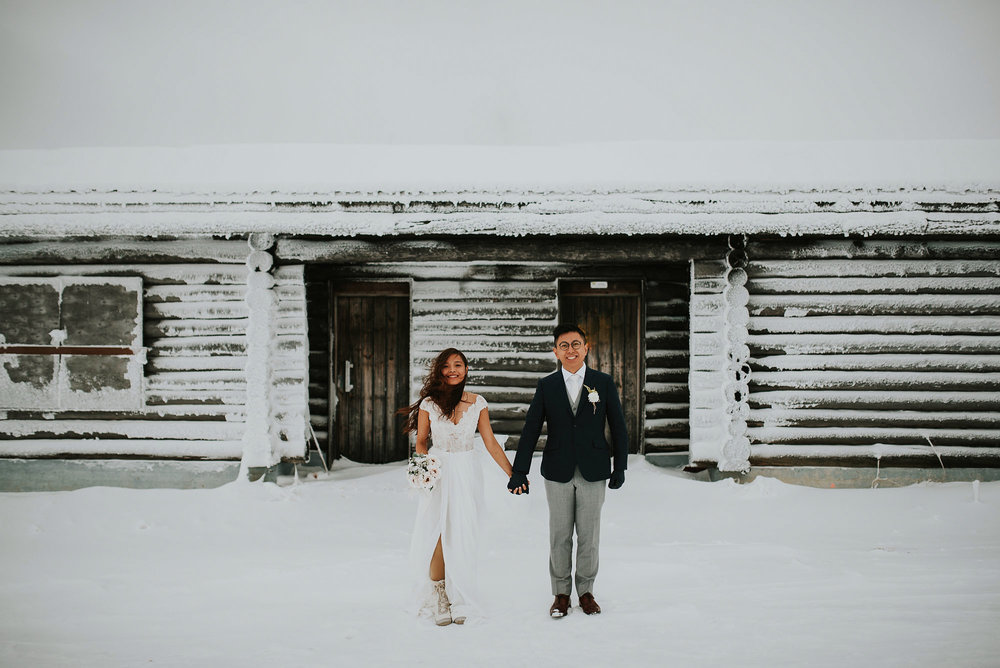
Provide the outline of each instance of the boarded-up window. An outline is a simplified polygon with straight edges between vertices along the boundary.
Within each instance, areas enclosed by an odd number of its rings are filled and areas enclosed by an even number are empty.
[[[139,410],[142,406],[142,355],[141,278],[94,277],[20,278],[0,277],[0,408],[46,410]]]

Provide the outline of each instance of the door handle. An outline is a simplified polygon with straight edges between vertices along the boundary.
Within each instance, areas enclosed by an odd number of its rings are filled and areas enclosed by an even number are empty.
[[[344,393],[349,393],[355,388],[351,382],[351,371],[354,366],[350,360],[345,360],[344,365]]]

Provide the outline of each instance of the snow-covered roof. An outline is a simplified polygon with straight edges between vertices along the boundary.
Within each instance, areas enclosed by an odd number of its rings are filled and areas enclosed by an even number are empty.
[[[100,148],[41,151],[0,151],[0,236],[244,234],[253,231],[344,236],[454,234],[710,234],[735,232],[793,234],[1000,234],[1000,141],[963,142],[703,143],[632,143],[556,147],[244,145],[173,148]]]

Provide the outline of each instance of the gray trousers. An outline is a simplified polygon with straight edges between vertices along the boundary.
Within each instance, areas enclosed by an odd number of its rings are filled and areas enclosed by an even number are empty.
[[[566,483],[544,480],[550,516],[550,552],[549,567],[553,594],[572,594],[572,561],[573,539],[575,529],[577,541],[575,584],[578,595],[591,592],[598,572],[601,510],[604,502],[606,481],[588,482],[577,469],[572,480]]]

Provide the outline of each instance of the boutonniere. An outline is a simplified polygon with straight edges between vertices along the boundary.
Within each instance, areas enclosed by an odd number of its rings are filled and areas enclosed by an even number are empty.
[[[595,415],[597,408],[597,404],[600,400],[600,397],[596,389],[590,387],[584,384],[584,388],[588,391],[588,401],[592,404]]]

